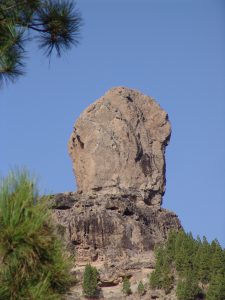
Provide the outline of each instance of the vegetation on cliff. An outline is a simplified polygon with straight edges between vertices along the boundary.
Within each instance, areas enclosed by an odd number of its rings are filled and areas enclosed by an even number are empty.
[[[127,295],[127,296],[131,294],[132,294],[131,287],[131,285],[128,277],[126,275],[123,279],[122,292],[125,294],[123,295]]]
[[[172,231],[169,236],[168,240],[165,245],[157,247],[155,251],[156,255],[156,266],[155,270],[150,277],[150,287],[154,289],[163,289],[167,295],[176,285],[176,293],[178,300],[192,300],[196,299],[219,300],[225,300],[225,250],[221,248],[219,241],[213,240],[210,244],[204,236],[202,241],[200,238],[194,239],[191,234],[187,234],[183,231],[176,232]]]
[[[34,183],[29,177],[25,171],[18,174],[12,173],[0,182],[0,299],[4,300],[21,299],[38,299],[42,300],[53,299],[61,299],[62,295],[70,285],[71,281],[70,271],[71,265],[70,260],[66,257],[60,240],[56,237],[54,228],[51,222],[49,211],[44,200],[41,201]]]
[[[84,271],[83,280],[83,295],[88,298],[90,297],[94,298],[98,296],[99,289],[98,288],[98,283],[99,275],[97,269],[89,264],[87,264]]]
[[[142,296],[145,294],[145,287],[142,281],[140,281],[138,285],[138,286],[137,290],[139,295]]]

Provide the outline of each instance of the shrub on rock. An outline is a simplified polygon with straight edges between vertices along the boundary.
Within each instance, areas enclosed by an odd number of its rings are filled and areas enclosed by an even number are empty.
[[[138,294],[141,296],[145,294],[145,289],[144,285],[142,281],[140,281],[138,285]]]
[[[85,297],[90,298],[90,297],[94,298],[98,296],[99,289],[98,288],[98,279],[99,275],[97,269],[89,264],[87,264],[85,268],[83,279],[83,293]]]
[[[128,295],[132,294],[130,282],[127,276],[125,276],[123,280],[122,292],[126,295]]]

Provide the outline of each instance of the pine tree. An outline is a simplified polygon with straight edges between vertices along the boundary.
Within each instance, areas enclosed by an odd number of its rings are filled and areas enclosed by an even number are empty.
[[[162,270],[164,263],[164,250],[162,246],[159,246],[155,248],[156,263],[155,270],[150,274],[149,278],[149,282],[150,288],[154,289],[157,288],[162,288]]]
[[[173,230],[171,230],[169,234],[168,239],[166,243],[166,251],[170,261],[171,263],[175,258],[175,244],[176,240],[177,232]]]
[[[99,293],[98,286],[98,277],[99,277],[97,269],[89,264],[87,264],[85,268],[83,279],[83,293],[85,297],[97,297],[98,291]]]
[[[74,0],[1,0],[0,5],[0,86],[5,82],[11,81],[14,82],[19,76],[24,74],[25,60],[26,53],[25,46],[28,41],[35,38],[38,42],[39,48],[43,49],[46,56],[50,57],[54,49],[59,57],[66,50],[70,49],[72,45],[77,45],[79,41],[79,34],[82,22],[80,12],[75,9]],[[32,34],[36,32],[36,36]]]
[[[207,237],[203,237],[203,241],[201,247],[199,248],[198,259],[199,259],[198,264],[198,277],[201,282],[205,284],[209,282],[211,273],[210,267],[211,269],[211,259],[210,246],[206,238]]]
[[[130,282],[127,276],[125,276],[123,280],[122,292],[126,295],[128,295],[132,294]]]
[[[175,244],[175,263],[177,272],[182,276],[185,276],[185,274],[191,271],[193,272],[194,270],[194,257],[196,252],[198,248],[198,244],[197,243],[193,238],[191,233],[187,234],[185,234],[182,230],[178,235]]]
[[[207,290],[207,300],[225,300],[225,250],[222,249],[217,240],[214,240],[210,245],[205,237],[203,237],[203,242],[199,237],[195,240],[191,233],[187,234],[183,231],[181,231],[176,234],[171,233],[166,243],[156,248],[155,252],[156,258],[156,263],[155,270],[151,273],[149,281],[151,289],[163,289],[165,293],[169,293],[175,284],[174,278],[178,277],[178,282],[176,292],[178,300],[192,300],[197,298],[204,299]],[[202,286],[203,290],[198,287]]]
[[[162,281],[162,287],[166,294],[168,294],[171,290],[173,287],[174,283],[174,279],[173,275],[172,275],[168,272],[164,273],[163,272]]]
[[[31,180],[26,172],[12,173],[0,182],[0,260],[1,264],[0,273],[0,300],[46,299],[61,299],[62,295],[71,284],[70,267],[71,269],[71,261],[66,258],[61,241],[57,238],[51,217],[45,201],[40,199],[34,181]]]
[[[178,232],[175,243],[175,261],[176,269],[177,271],[182,273],[184,269],[184,260],[185,256],[184,247],[184,242],[185,234],[182,230]]]
[[[168,262],[168,256],[165,255],[161,262],[158,262],[157,261],[155,270],[150,274],[149,282],[150,288],[154,289],[158,289],[162,288],[165,292],[167,294],[173,287],[174,281],[174,277],[172,273],[172,270],[169,263]]]
[[[158,289],[162,288],[162,276],[161,272],[157,271],[159,270],[155,270],[150,274],[149,279],[149,285],[151,289]]]
[[[177,286],[176,293],[178,300],[192,300],[196,298],[201,292],[200,288],[198,286],[198,282],[196,277],[191,273],[187,274],[186,278],[182,279],[179,280]]]
[[[212,277],[207,293],[206,299],[209,300],[224,300],[225,298],[225,275],[223,274],[214,274]]]
[[[166,254],[165,250],[163,246],[158,246],[160,247],[156,247],[155,251],[156,259],[156,267],[157,267],[161,268],[163,265],[165,260],[165,256]]]
[[[213,251],[210,251],[211,253],[210,269],[210,273],[213,275],[220,274],[222,275],[225,274],[225,257],[224,252],[220,246],[218,242],[215,247],[212,243]]]

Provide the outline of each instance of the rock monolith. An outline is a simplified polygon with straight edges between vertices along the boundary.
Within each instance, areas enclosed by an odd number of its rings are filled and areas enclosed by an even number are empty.
[[[123,193],[127,194],[135,192],[140,194],[146,203],[160,206],[163,194],[165,190],[165,149],[170,137],[171,129],[167,113],[151,98],[135,90],[129,89],[122,87],[118,87],[110,90],[102,97],[86,109],[81,115],[75,124],[74,129],[69,142],[69,152],[73,162],[73,167],[77,182],[78,191],[85,193],[93,193],[95,190],[99,193],[121,194]]]
[[[171,128],[167,113],[152,98],[132,89],[118,87],[110,90],[102,97],[87,108],[80,116],[76,122],[69,141],[69,150],[77,183],[77,192],[54,195],[53,200],[54,215],[61,229],[62,234],[71,252],[75,254],[77,266],[83,266],[88,262],[96,264],[101,267],[101,281],[104,286],[117,284],[127,272],[135,272],[146,269],[153,268],[152,252],[155,245],[166,240],[170,229],[178,230],[182,227],[175,214],[161,207],[163,195],[165,191],[165,148],[169,141],[171,133]]]

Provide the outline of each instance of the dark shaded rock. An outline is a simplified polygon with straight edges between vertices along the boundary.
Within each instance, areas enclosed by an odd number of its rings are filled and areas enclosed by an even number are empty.
[[[75,193],[70,195],[70,198],[74,200],[74,205],[70,208],[61,210],[61,207],[68,207],[68,195],[57,195],[57,207],[54,203],[54,214],[58,224],[65,228],[65,238],[68,244],[75,251],[77,263],[84,264],[88,262],[97,260],[117,262],[129,258],[140,255],[144,252],[153,250],[155,245],[164,242],[170,229],[180,230],[181,226],[179,220],[175,214],[164,209],[160,209],[154,210],[152,207],[140,202],[134,197],[131,198],[118,195],[112,199],[110,195],[102,195],[94,199],[87,195]]]

